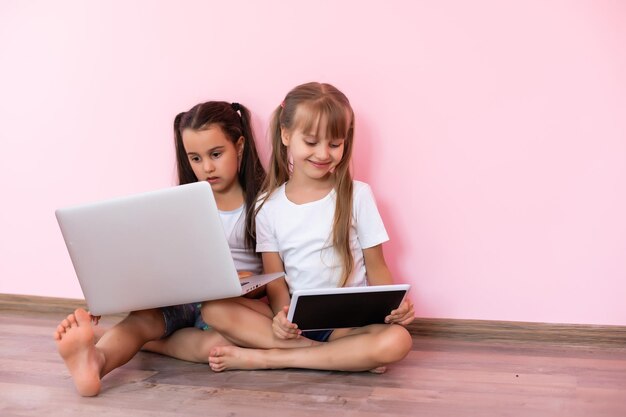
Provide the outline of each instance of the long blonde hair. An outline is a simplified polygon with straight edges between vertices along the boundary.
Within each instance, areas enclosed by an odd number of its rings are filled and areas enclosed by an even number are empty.
[[[331,139],[345,138],[343,156],[334,171],[336,200],[332,237],[333,246],[338,253],[343,265],[342,275],[339,286],[344,286],[354,268],[354,260],[350,246],[350,233],[352,222],[353,183],[350,166],[354,134],[354,113],[346,96],[333,85],[322,83],[313,82],[297,86],[288,93],[284,100],[274,111],[270,123],[270,134],[272,146],[269,168],[263,187],[265,193],[258,210],[276,189],[289,180],[291,171],[287,147],[282,143],[281,134],[282,128],[292,133],[298,126],[308,133],[320,119],[324,119],[326,123],[326,137]],[[296,121],[296,111],[300,107],[299,116]]]

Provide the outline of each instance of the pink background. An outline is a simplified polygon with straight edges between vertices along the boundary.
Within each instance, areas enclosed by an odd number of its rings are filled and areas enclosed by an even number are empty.
[[[260,147],[267,155],[266,129],[270,113],[292,86],[311,80],[331,82],[347,93],[357,114],[356,177],[372,185],[392,240],[384,248],[396,280],[411,283],[418,316],[428,317],[626,325],[626,5],[618,1],[394,1],[378,2],[344,1],[291,2],[283,1],[4,1],[0,2],[0,177],[3,200],[0,221],[0,293],[83,298],[53,213],[58,207],[174,185],[174,171],[171,126],[174,115],[203,100],[220,99],[243,102],[253,110]]]

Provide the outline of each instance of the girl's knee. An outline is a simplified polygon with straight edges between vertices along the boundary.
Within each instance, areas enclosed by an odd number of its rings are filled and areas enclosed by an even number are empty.
[[[377,335],[377,340],[374,347],[376,357],[382,362],[386,364],[396,362],[401,360],[408,354],[412,347],[412,338],[407,329],[399,325],[391,325],[385,330]]]
[[[205,322],[207,317],[212,315],[217,314],[218,314],[221,309],[220,304],[220,300],[216,300],[214,301],[206,301],[202,303],[201,308],[201,314]]]
[[[137,320],[154,322],[155,321],[162,320],[162,312],[158,309],[149,309],[145,310],[135,311],[129,313],[128,317]]]
[[[135,311],[130,313],[125,320],[130,323],[141,331],[148,333],[153,333],[157,335],[163,334],[165,327],[165,321],[162,312],[158,309]]]
[[[230,303],[225,300],[216,300],[212,301],[207,301],[202,304],[201,311],[201,315],[204,322],[208,324],[212,327],[220,327],[219,324],[224,321],[227,320],[230,315],[228,310]]]

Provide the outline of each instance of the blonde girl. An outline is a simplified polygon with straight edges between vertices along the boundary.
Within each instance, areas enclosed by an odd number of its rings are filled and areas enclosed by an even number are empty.
[[[267,292],[274,317],[262,320],[264,325],[253,328],[242,326],[247,311],[234,309],[231,303],[207,304],[214,325],[233,345],[212,348],[209,363],[213,370],[297,367],[315,369],[353,371],[383,371],[387,365],[402,359],[411,350],[412,340],[405,326],[414,319],[413,305],[409,299],[386,317],[387,324],[318,332],[303,332],[285,318],[292,290],[305,288],[391,284],[392,278],[383,256],[382,244],[388,238],[369,186],[351,178],[350,162],[354,141],[354,113],[346,96],[330,84],[308,83],[292,89],[274,113],[271,121],[272,154],[263,195],[259,202],[256,220],[257,230],[257,251],[261,252],[265,272],[286,272],[286,278],[268,285]],[[239,317],[237,327],[229,317]],[[241,346],[263,348],[246,349]],[[302,346],[304,340],[310,346]]]

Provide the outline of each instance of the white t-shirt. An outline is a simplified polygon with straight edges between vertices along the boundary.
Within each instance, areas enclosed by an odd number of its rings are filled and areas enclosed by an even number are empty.
[[[337,193],[333,189],[328,195],[317,201],[299,205],[290,201],[285,194],[285,183],[267,199],[256,218],[257,252],[278,252],[283,262],[290,292],[299,289],[339,287],[342,271],[342,266],[340,258],[332,246],[332,231]],[[350,237],[350,243],[354,259],[354,269],[344,286],[368,286],[362,250],[383,243],[389,239],[370,188],[365,182],[353,181],[353,219]]]
[[[254,274],[258,274],[262,273],[262,260],[251,250],[246,248],[245,243],[245,218],[244,205],[237,209],[230,211],[219,211],[220,216],[222,221],[224,230],[237,271],[248,271]]]

